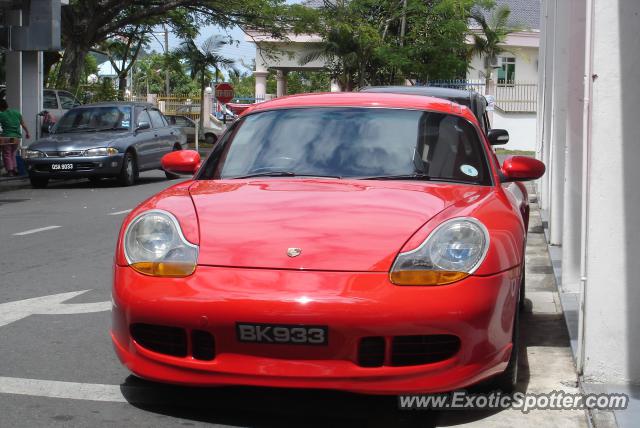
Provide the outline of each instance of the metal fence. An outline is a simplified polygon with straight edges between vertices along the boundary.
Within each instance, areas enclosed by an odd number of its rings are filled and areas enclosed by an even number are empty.
[[[494,86],[495,107],[505,112],[518,112],[535,113],[537,108],[537,101],[538,91],[536,82],[518,81],[512,81],[508,82],[500,82]],[[428,86],[452,88],[455,89],[472,90],[483,95],[487,95],[486,84],[484,80],[439,80],[429,82]]]

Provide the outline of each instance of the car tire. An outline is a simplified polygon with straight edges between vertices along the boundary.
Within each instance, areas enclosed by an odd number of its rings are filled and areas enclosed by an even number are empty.
[[[526,281],[526,266],[523,262],[522,270],[522,274],[519,295],[519,310],[524,311],[526,308],[526,291],[525,287]]]
[[[122,186],[130,186],[134,184],[138,176],[138,172],[136,163],[135,158],[131,152],[126,152],[123,159],[123,163],[121,171],[119,174],[117,179],[119,184]]]
[[[504,372],[494,377],[491,383],[492,389],[498,389],[508,394],[513,393],[516,389],[518,377],[519,342],[519,311],[515,310],[512,338],[512,343],[513,345],[510,358],[507,367]]]
[[[206,144],[213,145],[216,143],[217,139],[218,138],[214,135],[216,134],[208,133],[204,135],[206,136],[205,137],[204,141]]]
[[[31,176],[29,177],[31,185],[34,188],[42,189],[47,187],[48,186],[49,178],[43,177],[33,177]]]

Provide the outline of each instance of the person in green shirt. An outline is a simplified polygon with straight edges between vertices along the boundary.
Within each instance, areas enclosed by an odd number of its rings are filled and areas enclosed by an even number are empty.
[[[16,176],[17,172],[16,153],[22,136],[21,131],[21,126],[25,133],[25,137],[29,139],[30,135],[28,130],[19,111],[9,108],[6,100],[0,99],[0,124],[2,131],[0,134],[0,145],[2,149],[2,155],[4,164],[6,171],[5,176]]]

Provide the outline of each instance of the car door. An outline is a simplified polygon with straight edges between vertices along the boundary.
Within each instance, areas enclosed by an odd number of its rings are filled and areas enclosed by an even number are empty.
[[[173,127],[169,127],[159,110],[152,108],[148,110],[148,112],[153,126],[154,136],[152,162],[159,168],[161,164],[161,159],[163,155],[173,150],[175,140],[180,138],[173,137],[176,131]]]
[[[134,136],[134,145],[137,153],[138,167],[141,170],[149,169],[153,168],[154,160],[153,161],[155,139],[154,134],[154,130],[152,126],[151,119],[146,108],[138,105],[135,109],[135,114],[134,127],[135,131]],[[140,129],[144,124],[148,124],[148,129]]]

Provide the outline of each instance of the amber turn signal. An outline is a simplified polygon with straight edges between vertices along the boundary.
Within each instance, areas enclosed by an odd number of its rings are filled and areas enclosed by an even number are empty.
[[[469,276],[469,274],[464,272],[428,270],[408,270],[406,271],[395,271],[390,273],[390,280],[393,284],[400,285],[413,285],[417,286],[438,285],[446,285],[463,279]]]
[[[190,275],[195,271],[196,265],[191,263],[177,262],[138,262],[131,264],[131,267],[138,272],[146,275],[160,277],[185,277]]]

